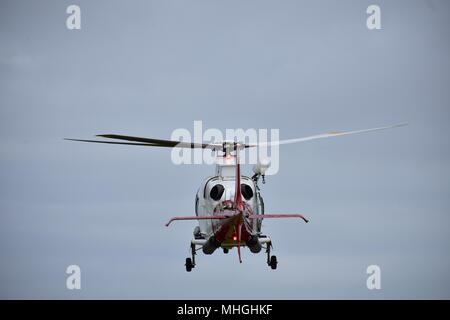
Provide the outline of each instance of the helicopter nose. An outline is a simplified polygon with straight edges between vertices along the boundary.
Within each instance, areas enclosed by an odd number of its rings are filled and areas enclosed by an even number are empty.
[[[228,201],[233,201],[234,199],[234,189],[227,188],[225,192],[225,200]]]

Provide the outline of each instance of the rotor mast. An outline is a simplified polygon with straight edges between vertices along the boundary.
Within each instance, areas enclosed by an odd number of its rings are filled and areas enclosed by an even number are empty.
[[[220,148],[215,149],[216,153],[216,175],[227,178],[235,177],[235,173],[236,167],[239,163],[239,151],[245,148],[247,146],[240,142],[226,141],[222,143]]]

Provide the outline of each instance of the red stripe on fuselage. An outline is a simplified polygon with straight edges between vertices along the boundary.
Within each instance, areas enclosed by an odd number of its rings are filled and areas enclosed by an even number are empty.
[[[246,243],[252,236],[252,221],[246,216],[253,215],[252,209],[242,200],[241,189],[241,179],[239,157],[237,149],[236,160],[235,189],[234,201],[231,204],[231,209],[221,210],[214,213],[221,215],[229,215],[232,217],[219,221],[216,225],[213,221],[213,232],[215,239],[226,247],[238,246],[238,253],[239,261],[242,263],[240,247]]]
[[[244,204],[242,199],[241,190],[241,177],[240,170],[239,155],[237,150],[236,153],[236,170],[235,179],[236,183],[235,188],[235,194],[234,203],[235,207],[238,212],[244,210]]]

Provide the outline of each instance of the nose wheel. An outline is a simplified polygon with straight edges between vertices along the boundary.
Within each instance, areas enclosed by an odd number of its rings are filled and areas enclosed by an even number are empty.
[[[191,272],[194,267],[195,269],[195,261],[196,249],[195,244],[191,243],[191,258],[186,258],[185,266],[187,272]]]
[[[268,266],[270,266],[273,270],[277,269],[277,263],[278,265],[277,257],[274,255],[271,256],[270,253],[272,245],[272,243],[270,242],[268,243],[267,244],[266,252],[267,254],[267,262]]]

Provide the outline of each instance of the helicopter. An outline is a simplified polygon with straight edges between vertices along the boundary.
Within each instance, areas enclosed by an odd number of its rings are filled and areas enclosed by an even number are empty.
[[[65,140],[83,142],[169,148],[209,149],[216,153],[216,166],[214,174],[206,178],[201,184],[196,194],[195,201],[195,216],[179,216],[171,218],[166,224],[167,228],[173,221],[188,220],[197,220],[198,224],[194,229],[192,238],[190,242],[191,256],[185,259],[185,267],[187,272],[191,272],[195,268],[197,251],[201,250],[206,255],[212,255],[220,247],[225,255],[230,249],[237,248],[238,261],[242,263],[241,247],[246,247],[254,254],[260,253],[263,248],[267,256],[266,263],[273,270],[277,269],[278,261],[276,255],[271,255],[272,239],[268,236],[262,233],[262,221],[266,219],[287,218],[298,218],[308,224],[309,220],[301,213],[275,214],[265,212],[264,203],[259,184],[260,178],[265,184],[265,174],[271,163],[266,159],[259,159],[253,167],[253,176],[241,175],[240,151],[250,148],[276,146],[332,137],[363,133],[399,127],[408,124],[404,123],[395,125],[361,130],[347,131],[335,131],[317,135],[291,139],[258,143],[247,143],[235,141],[226,141],[210,143],[203,143],[167,140],[112,134],[101,134],[95,136],[112,140],[93,140],[65,138]]]

